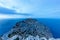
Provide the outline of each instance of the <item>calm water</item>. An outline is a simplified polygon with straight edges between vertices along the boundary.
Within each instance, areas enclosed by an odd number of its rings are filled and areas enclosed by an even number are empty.
[[[60,19],[49,19],[41,18],[37,18],[38,21],[49,27],[54,37],[60,38]],[[6,19],[4,20],[0,20],[0,35],[5,33],[9,31],[16,23],[17,22],[22,20],[24,19]]]

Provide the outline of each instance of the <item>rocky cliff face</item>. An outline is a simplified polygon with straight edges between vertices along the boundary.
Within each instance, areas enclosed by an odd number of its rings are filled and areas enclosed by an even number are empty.
[[[34,37],[36,37],[38,34],[39,38],[44,37],[48,38],[46,39],[53,37],[52,34],[47,26],[44,25],[37,20],[35,19],[28,18],[28,19],[23,20],[16,23],[16,25],[7,33],[7,37],[6,34],[4,34],[6,35],[1,38],[5,39],[3,38],[6,37],[6,39],[10,39],[9,38],[12,40],[13,37],[14,40],[20,40],[24,39],[24,40],[30,36],[30,35]],[[17,35],[19,36],[16,36]],[[15,38],[16,38],[17,39],[15,39]]]
[[[1,40],[2,40],[1,36],[0,39]]]

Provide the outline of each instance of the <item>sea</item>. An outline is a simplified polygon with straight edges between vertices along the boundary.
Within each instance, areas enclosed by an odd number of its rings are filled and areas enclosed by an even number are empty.
[[[39,22],[45,25],[50,28],[50,30],[54,38],[60,38],[60,19],[57,19],[53,18],[55,19],[51,18],[36,18]],[[22,18],[18,19],[1,19],[0,22],[0,35],[2,35],[6,33],[12,29],[12,28],[16,23],[17,22],[24,20],[26,18]]]

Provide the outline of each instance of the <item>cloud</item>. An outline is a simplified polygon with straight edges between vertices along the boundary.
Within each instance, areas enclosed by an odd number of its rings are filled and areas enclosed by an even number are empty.
[[[0,19],[12,19],[23,18],[28,18],[32,16],[28,16],[18,15],[14,15],[16,14],[12,15],[2,14],[0,14]]]
[[[49,18],[55,18],[57,16],[59,18],[60,16],[58,15],[59,14],[58,12],[60,12],[60,5],[59,4],[60,4],[60,1],[59,0],[56,1],[56,0],[54,1],[54,0],[50,0],[49,2],[48,0],[43,1],[43,0],[0,0],[0,7],[8,8],[8,9],[16,10],[14,12],[17,12],[17,14],[19,13],[19,14],[22,13],[22,14],[33,14],[34,15],[34,17],[40,17],[41,18],[41,17],[43,18],[44,17],[45,18],[46,17],[46,18],[49,17]],[[58,14],[57,14],[58,13]]]
[[[25,0],[25,2],[21,0],[0,0],[0,7],[2,7],[14,10],[19,13],[29,13],[34,11],[34,8],[32,4],[31,3],[27,3]]]

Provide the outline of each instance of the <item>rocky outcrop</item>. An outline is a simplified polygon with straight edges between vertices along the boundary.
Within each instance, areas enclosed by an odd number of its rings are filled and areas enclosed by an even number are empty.
[[[18,22],[17,22],[15,26],[13,27],[8,35],[8,38],[12,38],[13,36],[18,35],[22,37],[22,38],[26,38],[30,35],[34,36],[35,38],[38,34],[39,38],[44,37],[48,38],[46,39],[53,37],[51,32],[50,31],[48,27],[41,23],[37,20],[35,19],[29,18]]]
[[[0,39],[1,40],[2,40],[1,36]]]

